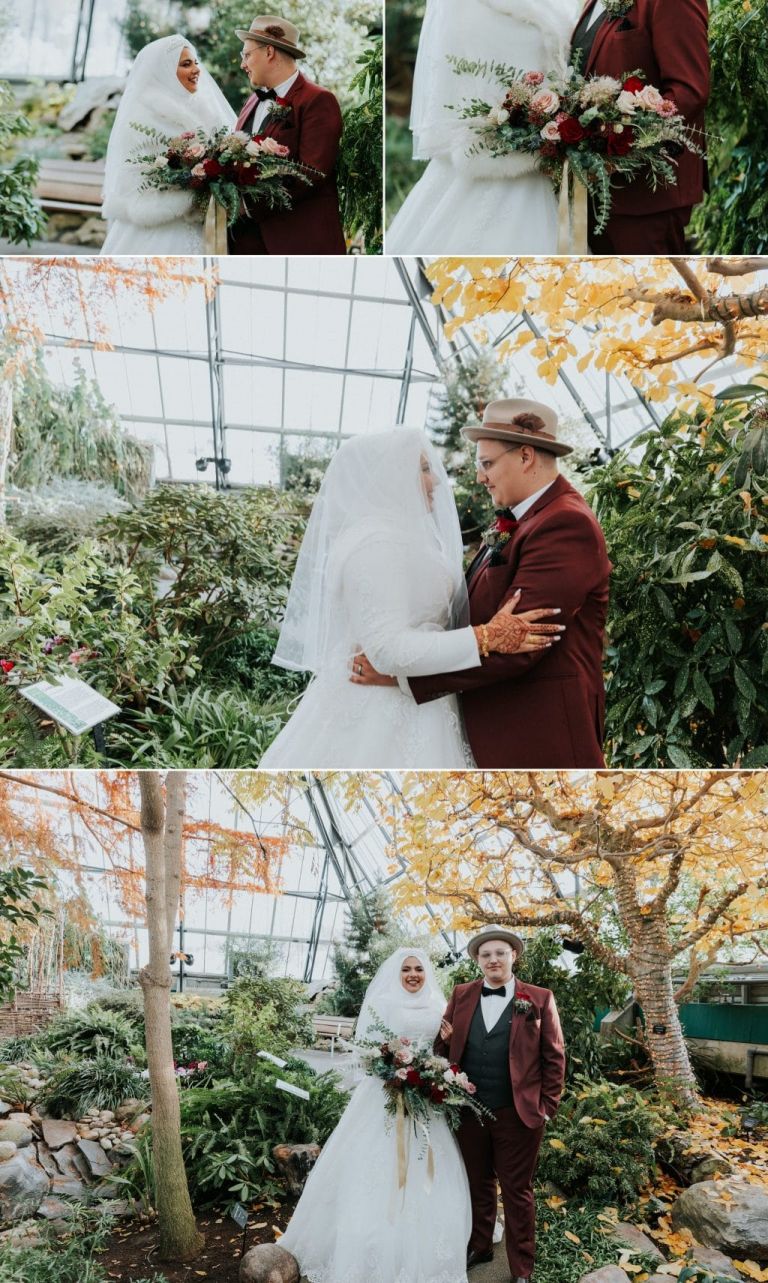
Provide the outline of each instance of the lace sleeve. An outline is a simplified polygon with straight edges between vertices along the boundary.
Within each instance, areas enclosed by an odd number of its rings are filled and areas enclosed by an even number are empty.
[[[410,549],[377,542],[367,544],[348,555],[343,570],[343,599],[352,633],[353,652],[364,652],[378,671],[393,676],[417,676],[440,672],[452,672],[478,666],[480,662],[476,640],[470,627],[446,631],[438,622],[415,623],[409,596],[409,563],[415,554]]]

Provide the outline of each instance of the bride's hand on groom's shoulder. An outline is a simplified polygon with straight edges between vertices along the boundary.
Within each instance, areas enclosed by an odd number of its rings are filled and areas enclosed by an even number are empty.
[[[372,686],[392,686],[397,685],[397,678],[379,673],[373,666],[365,655],[361,653],[353,657],[349,681],[358,684]]]

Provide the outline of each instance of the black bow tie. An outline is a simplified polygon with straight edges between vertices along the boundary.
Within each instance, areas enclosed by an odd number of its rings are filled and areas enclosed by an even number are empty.
[[[258,88],[254,91],[260,102],[268,100],[275,100],[277,96],[274,89],[264,89]]]
[[[493,996],[506,997],[506,986],[502,986],[497,988],[491,988],[484,985],[481,990],[481,996]]]

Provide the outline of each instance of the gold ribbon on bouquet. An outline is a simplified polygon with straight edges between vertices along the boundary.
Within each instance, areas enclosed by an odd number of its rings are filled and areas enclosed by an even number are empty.
[[[226,211],[212,196],[209,201],[204,228],[205,254],[213,256],[228,254],[227,227]]]
[[[396,1100],[396,1140],[398,1179],[398,1192],[403,1190],[403,1201],[408,1169],[410,1144],[410,1137],[402,1094],[398,1093]],[[427,1145],[427,1173],[425,1187],[425,1192],[429,1195],[432,1189],[435,1171],[434,1154],[430,1141],[428,1128],[422,1122],[422,1127]],[[391,1214],[395,1208],[391,1207]]]
[[[583,184],[572,175],[568,161],[565,161],[559,199],[558,224],[558,254],[588,255],[589,251],[588,242],[588,200],[587,191]]]

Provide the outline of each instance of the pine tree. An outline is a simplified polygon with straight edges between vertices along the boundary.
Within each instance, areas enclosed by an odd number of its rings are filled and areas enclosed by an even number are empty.
[[[333,963],[336,980],[334,989],[326,996],[323,1006],[329,1013],[342,1016],[356,1016],[360,1009],[365,992],[373,976],[386,957],[403,942],[404,936],[393,918],[389,894],[379,887],[367,895],[359,895],[349,902],[344,940],[334,947]]]

